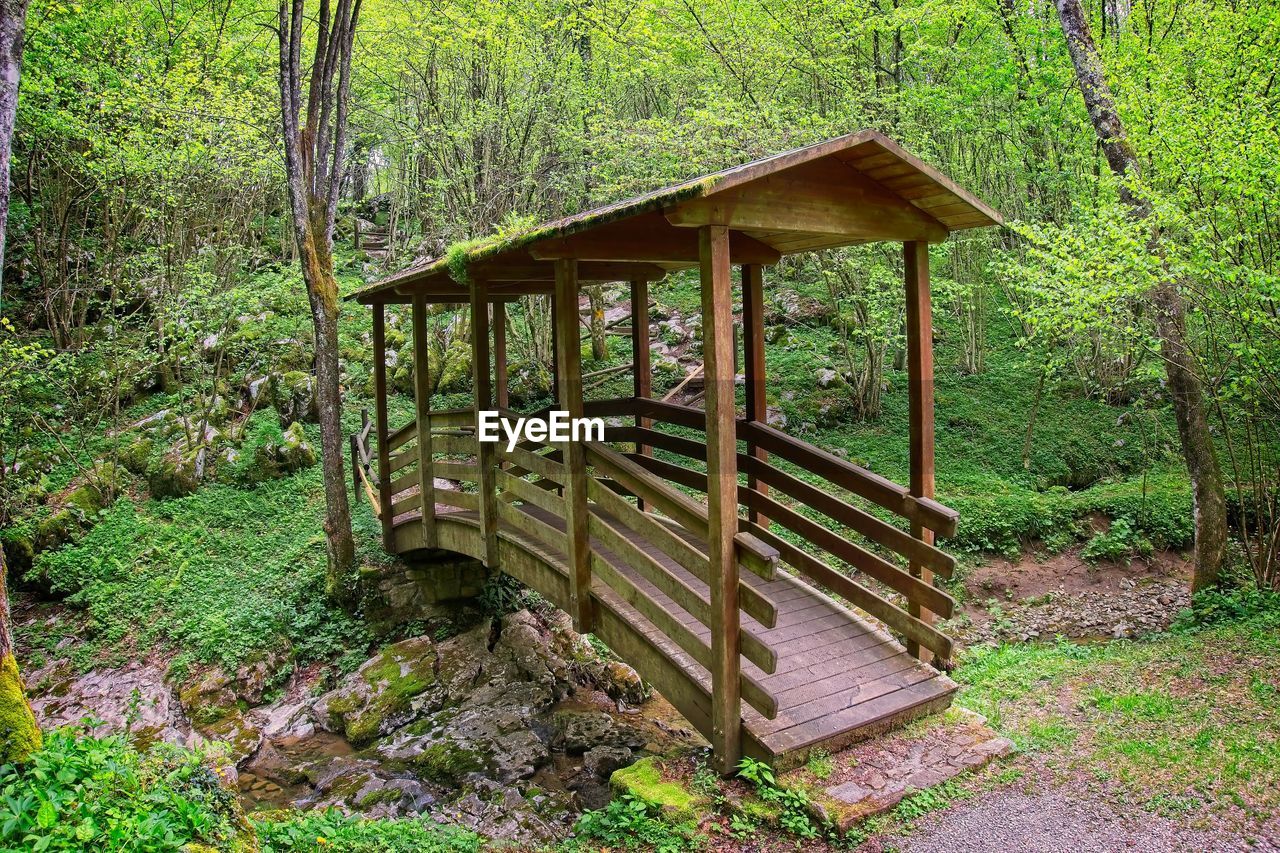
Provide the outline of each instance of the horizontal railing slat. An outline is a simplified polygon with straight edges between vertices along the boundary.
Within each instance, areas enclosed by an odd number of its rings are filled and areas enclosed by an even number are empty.
[[[742,420],[738,425],[738,438],[745,440],[804,469],[821,475],[834,484],[933,530],[943,536],[955,535],[958,513],[931,500],[912,496],[907,488],[759,422]]]

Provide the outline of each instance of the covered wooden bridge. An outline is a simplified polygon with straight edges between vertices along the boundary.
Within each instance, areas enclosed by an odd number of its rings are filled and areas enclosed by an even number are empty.
[[[434,548],[467,554],[516,577],[571,614],[579,631],[593,632],[659,690],[711,741],[719,770],[730,773],[742,754],[790,765],[819,745],[829,750],[948,706],[956,685],[935,667],[952,655],[952,641],[935,627],[936,616],[950,616],[954,601],[932,579],[951,574],[955,561],[932,542],[955,531],[957,514],[934,500],[932,361],[928,246],[956,230],[999,224],[998,213],[879,133],[863,131],[774,156],[456,252],[367,287],[354,297],[373,308],[377,411],[370,489],[389,552]],[[793,253],[885,240],[903,244],[910,376],[910,484],[901,486],[767,425],[762,295],[765,268]],[[476,440],[477,412],[508,409],[505,304],[526,294],[549,294],[553,303],[556,409],[609,420],[604,441],[506,446]],[[706,402],[701,410],[651,398],[648,284],[674,270],[700,268]],[[632,306],[633,395],[619,399],[583,400],[578,287],[585,282],[629,282]],[[426,389],[428,304],[470,305],[475,400],[470,410],[432,411]],[[388,422],[384,306],[411,303],[417,389],[415,421],[394,426]],[[741,286],[745,411],[736,410],[734,299]],[[459,491],[435,488],[437,476],[460,482]],[[352,440],[355,454],[368,453],[367,433]],[[906,520],[902,527],[881,520],[885,510]]]

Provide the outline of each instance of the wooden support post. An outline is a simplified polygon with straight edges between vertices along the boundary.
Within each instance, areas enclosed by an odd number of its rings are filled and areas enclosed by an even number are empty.
[[[650,398],[652,377],[648,301],[648,282],[642,279],[630,282],[631,319],[632,327],[631,332],[633,356],[633,396],[638,399]],[[637,427],[648,428],[651,424],[651,418],[637,416],[635,422]],[[652,447],[642,444],[637,444],[637,453],[646,456],[652,456]],[[643,512],[645,505],[641,498],[638,502],[638,506]]]
[[[564,498],[570,595],[570,611],[577,633],[590,633],[594,627],[594,612],[591,594],[591,554],[588,527],[587,484],[585,448],[580,442],[568,441],[562,449],[565,469]],[[582,387],[578,303],[578,267],[575,259],[556,259],[555,264],[555,309],[553,320],[556,331],[556,358],[558,405],[571,419],[584,417]]]
[[[904,261],[906,296],[906,333],[910,397],[909,402],[910,492],[913,496],[933,498],[935,493],[934,422],[934,395],[929,254],[928,243],[921,241],[904,242]],[[930,625],[935,621],[935,615],[915,602],[909,602],[909,613]],[[915,562],[909,564],[910,572],[928,584],[933,584],[933,571]],[[912,536],[933,544],[933,532],[917,523],[912,523]],[[929,658],[930,652],[913,641],[907,643],[908,652],[923,660]]]
[[[429,341],[427,327],[427,314],[428,308],[425,296],[414,296],[412,304],[412,321],[414,368],[414,385],[419,485],[422,498],[421,516],[423,540],[426,547],[431,548],[437,547],[435,515],[434,462],[430,421]]]
[[[699,228],[702,318],[704,350],[708,501],[708,550],[711,624],[712,727],[711,742],[716,770],[726,776],[734,773],[741,751],[739,580],[734,538],[738,531],[735,388],[734,376],[732,290],[728,227],[708,224]]]
[[[745,413],[748,420],[767,424],[766,369],[765,363],[763,313],[763,269],[757,264],[744,264],[741,268],[742,285],[744,358],[745,372]],[[748,476],[748,488],[768,496],[769,487],[752,476]],[[768,457],[768,452],[748,442],[747,452],[751,456],[765,462]],[[769,520],[752,508],[748,513],[749,520],[768,528]]]
[[[361,460],[359,450],[359,436],[353,433],[349,438],[351,465],[353,497],[354,501],[358,504],[361,492],[360,473],[360,468]]]
[[[373,333],[372,338],[374,365],[376,430],[378,469],[378,485],[381,523],[383,535],[384,549],[391,553],[394,545],[394,524],[392,504],[388,414],[388,401],[385,330],[385,304],[380,303],[373,305]]]
[[[498,408],[505,409],[509,407],[507,346],[506,339],[507,323],[505,302],[498,301],[493,304],[494,365],[496,400]]]
[[[470,290],[470,300],[474,399],[477,423],[479,423],[479,413],[493,407],[490,356],[488,286],[484,280],[472,280]],[[479,497],[479,514],[485,554],[484,564],[489,568],[498,568],[497,541],[497,489],[495,469],[495,445],[477,440],[477,477]]]
[[[557,300],[554,294],[550,296],[551,320],[552,364],[552,381],[551,394],[553,401],[559,400],[559,385],[558,381],[559,371],[558,364],[559,342],[558,321],[557,323],[558,312]]]

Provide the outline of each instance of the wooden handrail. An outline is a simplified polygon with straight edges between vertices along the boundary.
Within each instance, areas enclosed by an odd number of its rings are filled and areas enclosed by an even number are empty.
[[[651,478],[640,463],[596,442],[587,442],[586,446],[589,458],[596,467],[602,468],[609,477],[698,536],[707,537],[708,521],[705,507],[662,481]],[[777,551],[747,539],[739,543],[739,559],[745,566],[770,577],[778,560]]]
[[[819,473],[834,484],[922,525],[944,536],[954,536],[959,513],[932,500],[912,496],[908,489],[866,469],[819,449],[759,422],[741,421],[738,431],[740,437],[808,471]]]
[[[945,616],[953,612],[954,600],[944,592],[914,577],[907,572],[776,501],[744,486],[739,486],[739,500],[746,506],[755,508],[812,544],[841,559],[891,588]],[[698,491],[706,491],[706,474],[649,457],[629,456],[631,462],[663,478]],[[758,538],[776,547],[774,539]],[[752,529],[760,530],[757,525],[751,525]],[[743,519],[742,525],[750,524]]]

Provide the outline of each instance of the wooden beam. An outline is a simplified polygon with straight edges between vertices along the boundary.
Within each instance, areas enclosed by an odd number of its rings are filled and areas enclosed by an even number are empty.
[[[918,498],[933,499],[935,491],[934,424],[934,391],[931,308],[928,243],[920,241],[904,242],[904,262],[906,297],[906,327],[909,393],[910,494]],[[909,565],[910,572],[927,584],[933,584],[933,571],[913,560]],[[932,625],[935,620],[934,614],[912,602],[908,611],[926,625]],[[912,535],[929,544],[933,544],[934,532],[918,523],[912,523]],[[929,651],[913,640],[908,642],[908,653],[923,659],[929,657]]]
[[[565,517],[568,553],[570,612],[577,633],[590,633],[594,625],[594,610],[591,595],[591,552],[588,528],[587,483],[585,450],[581,442],[569,441],[562,448],[565,469],[564,490]],[[583,417],[580,337],[579,333],[577,261],[571,259],[555,260],[556,290],[553,319],[556,329],[556,370],[559,407],[572,419]]]
[[[732,290],[728,227],[709,224],[699,229],[701,292],[704,350],[708,489],[708,532],[707,539],[711,609],[713,720],[711,741],[716,770],[726,776],[734,773],[741,753],[741,731],[739,581],[734,537],[738,531],[737,492],[735,386],[733,371],[733,337]]]
[[[486,261],[476,266],[474,274],[483,276],[500,287],[502,282],[555,282],[554,260],[540,261],[527,257],[520,259]],[[666,270],[652,263],[617,262],[613,261],[593,261],[580,263],[578,281],[583,282],[601,282],[628,281],[640,278],[655,280],[665,275]]]
[[[842,162],[816,161],[765,177],[753,183],[677,204],[665,213],[672,225],[695,226],[716,223],[743,230],[790,231],[816,235],[837,235],[850,241],[901,240],[942,241],[949,232],[940,222]]]
[[[609,261],[697,263],[699,259],[699,246],[696,232],[671,226],[660,213],[645,214],[564,237],[539,242],[530,246],[530,254],[536,259],[577,258],[583,261]],[[736,263],[774,264],[780,259],[780,253],[769,245],[742,233],[731,233],[730,238],[730,257]]]
[[[652,377],[649,314],[648,282],[642,280],[635,280],[630,283],[631,331],[633,358],[633,396],[638,399],[650,398]],[[650,419],[638,414],[635,419],[636,426],[646,428],[650,425]],[[637,445],[637,453],[644,455],[652,455],[652,449],[644,445]],[[644,502],[640,500],[638,507],[644,511]]]
[[[474,402],[477,425],[480,411],[492,409],[492,394],[489,329],[489,313],[487,283],[482,278],[471,281],[470,313],[471,319]],[[494,444],[473,439],[476,448],[479,515],[483,542],[484,562],[489,569],[500,568],[498,558],[497,525],[498,527]]]
[[[389,551],[393,548],[393,519],[391,509],[391,487],[390,434],[388,419],[388,406],[385,327],[385,305],[379,304],[373,307],[373,330],[372,339],[374,366],[376,437],[377,441],[379,502],[384,548]]]
[[[507,346],[506,342],[507,322],[505,303],[496,300],[493,304],[494,370],[495,374],[496,401],[498,408],[505,409],[509,407],[508,369]]]
[[[745,415],[747,420],[767,424],[767,411],[763,291],[763,272],[760,266],[753,264],[744,264],[741,269],[742,285],[744,361],[745,367]],[[747,451],[749,456],[767,462],[768,452],[748,441]],[[747,487],[767,495],[769,487],[750,474]],[[748,519],[767,529],[770,521],[754,510],[749,510]]]
[[[412,306],[412,322],[414,357],[414,389],[417,432],[418,480],[421,495],[423,540],[428,548],[436,548],[434,469],[430,420],[429,344],[427,328],[427,304],[424,297],[415,297]]]

